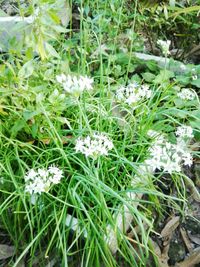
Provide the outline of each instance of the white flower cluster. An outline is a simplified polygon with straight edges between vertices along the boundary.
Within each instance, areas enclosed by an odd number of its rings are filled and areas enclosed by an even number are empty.
[[[112,141],[105,135],[100,133],[96,133],[91,136],[87,136],[87,137],[83,139],[79,138],[76,142],[75,148],[76,152],[80,152],[84,154],[85,156],[94,158],[95,160],[98,156],[103,155],[108,156],[108,151],[112,149],[114,147]]]
[[[59,82],[63,87],[66,92],[73,95],[74,96],[78,97],[84,90],[90,90],[92,89],[93,79],[86,76],[78,76],[80,77],[68,75],[66,76],[65,74],[61,74],[56,76],[57,82]]]
[[[186,88],[182,89],[178,94],[177,92],[177,96],[184,100],[194,100],[196,96],[194,92],[190,89]]]
[[[176,133],[176,137],[177,135],[179,139],[181,139],[185,140],[190,139],[194,137],[193,133],[193,129],[189,126],[182,125],[184,126],[179,126],[177,129]]]
[[[154,141],[152,145],[149,150],[150,154],[150,158],[145,161],[145,164],[152,167],[154,172],[157,169],[166,172],[170,173],[175,172],[180,172],[181,170],[181,164],[191,166],[192,164],[192,156],[189,151],[187,147],[186,138],[187,140],[193,137],[192,132],[192,128],[188,126],[179,126],[176,132],[177,137],[178,136],[176,144],[173,144],[167,141],[163,135],[158,136],[158,133],[154,132],[154,135],[150,134],[151,137],[154,137]]]
[[[139,101],[145,98],[150,98],[152,93],[148,85],[141,85],[141,86],[136,83],[132,83],[125,87],[123,86],[118,89],[116,93],[116,99],[120,102],[124,102],[130,105],[134,104]]]
[[[58,184],[63,176],[63,171],[58,168],[54,166],[50,166],[48,169],[40,168],[37,170],[32,169],[28,172],[24,178],[25,180],[26,185],[25,186],[25,191],[31,194],[35,194],[37,193],[41,194],[43,192],[48,192],[49,188],[50,188],[51,184]]]
[[[165,56],[169,54],[170,54],[169,49],[171,42],[170,40],[165,41],[161,40],[158,40],[157,43],[161,48],[162,51]]]

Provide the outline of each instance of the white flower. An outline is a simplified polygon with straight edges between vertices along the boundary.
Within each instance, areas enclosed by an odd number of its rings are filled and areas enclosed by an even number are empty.
[[[102,155],[108,156],[108,151],[112,149],[114,147],[112,141],[105,135],[100,133],[96,133],[91,136],[87,136],[86,138],[82,139],[81,138],[77,139],[75,147],[76,152],[80,152],[84,154],[87,157],[91,157],[95,159],[99,156]]]
[[[63,176],[63,172],[59,168],[52,166],[51,166],[47,169],[40,168],[37,170],[31,169],[24,177],[26,185],[25,186],[25,191],[30,193],[31,194],[35,194],[39,193],[40,194],[43,192],[48,192],[49,188],[50,188],[51,184],[58,184]]]
[[[182,126],[177,128],[176,135],[178,136],[176,144],[173,144],[169,142],[165,139],[163,135],[158,135],[158,133],[150,130],[148,133],[149,136],[154,139],[150,148],[149,149],[150,156],[146,161],[145,159],[145,164],[152,167],[155,172],[156,169],[160,170],[164,170],[162,171],[170,173],[174,172],[180,172],[181,170],[181,164],[191,166],[192,164],[192,157],[189,151],[188,152],[187,144],[185,141],[185,137],[190,138],[194,137],[193,136],[191,127],[187,126]]]
[[[183,157],[183,164],[186,165],[191,166],[193,162],[193,160],[192,155],[188,152],[186,152]]]
[[[192,75],[192,80],[197,80],[198,78],[198,76],[196,75]]]
[[[59,83],[64,83],[66,80],[66,76],[63,74],[59,75],[57,75],[56,78]]]
[[[161,48],[164,55],[166,56],[166,55],[170,54],[169,49],[171,42],[170,40],[165,41],[161,40],[158,40],[157,43]]]
[[[50,166],[48,169],[49,175],[49,180],[54,184],[58,184],[63,176],[63,171],[58,168],[54,166]]]
[[[185,88],[180,91],[182,92],[177,93],[177,96],[184,100],[194,100],[196,96],[194,92],[190,89],[186,88]]]
[[[65,74],[61,74],[56,76],[57,81],[62,85],[64,90],[68,93],[72,95],[77,97],[85,90],[92,90],[93,79],[86,76],[78,76],[80,77],[68,75],[66,76]]]
[[[88,90],[92,90],[93,88],[92,83],[93,85],[93,79],[90,78],[86,76],[84,77],[85,76],[80,76],[79,81],[80,84],[84,91],[85,89]]]
[[[151,90],[149,90],[149,86],[147,85],[141,85],[141,86],[134,82],[125,87],[123,86],[119,88],[116,92],[116,98],[119,102],[123,102],[129,104],[127,105],[132,105],[145,98],[150,98],[151,96]]]
[[[177,136],[182,139],[191,138],[195,137],[194,136],[193,133],[193,129],[189,126],[182,125],[184,126],[180,126],[177,128],[176,135]]]

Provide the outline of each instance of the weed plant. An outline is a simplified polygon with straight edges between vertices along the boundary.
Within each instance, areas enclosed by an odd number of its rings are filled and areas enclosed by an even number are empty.
[[[72,21],[67,31],[49,42],[49,46],[43,46],[49,53],[39,49],[36,55],[34,49],[40,41],[36,39],[33,47],[27,48],[25,42],[19,47],[24,47],[23,54],[13,48],[1,55],[0,76],[0,210],[0,229],[9,236],[9,242],[15,246],[15,255],[7,264],[17,267],[21,260],[25,261],[27,266],[45,266],[48,258],[56,260],[58,266],[146,266],[150,255],[149,234],[153,231],[154,221],[152,214],[155,210],[162,215],[164,208],[160,203],[160,199],[165,199],[176,209],[184,206],[185,198],[184,180],[181,172],[172,171],[170,174],[180,193],[177,198],[164,194],[157,183],[165,170],[159,169],[154,177],[154,172],[142,173],[140,168],[149,157],[151,147],[154,141],[149,135],[149,130],[157,131],[158,136],[163,135],[170,143],[175,144],[177,137],[175,133],[179,125],[192,126],[195,139],[199,141],[199,99],[193,88],[188,89],[193,93],[192,99],[181,99],[179,95],[183,87],[176,80],[176,74],[161,69],[153,62],[144,63],[135,59],[132,51],[141,50],[142,42],[134,31],[136,22],[133,18],[131,29],[128,22],[124,1],[78,1],[80,16],[80,30],[74,33]],[[34,194],[35,187],[30,194],[26,189],[26,177],[31,170],[46,170],[51,166],[55,166],[62,170],[63,176],[59,183],[51,184],[43,191]],[[75,149],[78,140],[102,133],[112,142],[113,146],[110,150],[88,156]],[[63,84],[58,81],[61,74],[74,78],[89,77],[94,80],[91,90],[80,90],[74,94],[67,93]],[[130,103],[117,99],[117,91],[123,87],[126,91],[130,84],[140,88],[147,83],[151,94],[147,97],[143,96]],[[117,227],[116,215],[123,205],[128,209],[133,218],[130,228],[134,232],[134,226],[140,226],[139,234],[135,232],[134,239],[129,238],[124,230]],[[110,231],[117,238],[118,254],[113,256],[109,246]],[[55,22],[57,18],[52,9],[50,13]],[[84,84],[73,84],[77,90]],[[74,226],[73,218],[77,218],[77,225]],[[134,201],[129,195],[137,195]],[[142,199],[138,198],[142,193],[146,197]],[[137,13],[137,0],[134,12]],[[71,86],[68,80],[67,87]]]

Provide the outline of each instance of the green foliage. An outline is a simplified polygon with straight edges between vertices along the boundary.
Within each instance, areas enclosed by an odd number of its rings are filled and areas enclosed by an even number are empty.
[[[176,58],[187,58],[187,54],[191,51],[191,44],[195,45],[199,45],[199,15],[200,7],[198,1],[152,1],[139,1],[138,13],[137,18],[137,26],[138,30],[143,32],[147,38],[149,43],[152,44],[151,50],[154,52],[157,50],[155,45],[158,39],[166,39],[171,40],[173,45],[178,49],[175,55]]]
[[[169,32],[196,21],[193,13],[189,13],[185,22],[180,12],[170,26],[167,17],[177,14],[172,10],[173,2],[153,5],[144,10],[144,1],[109,1],[75,1],[79,8],[80,30],[74,31],[72,22],[67,29],[60,25],[60,18],[57,12],[62,1],[32,1],[29,12],[35,12],[35,3],[40,8],[36,21],[26,28],[27,37],[19,42],[14,38],[9,41],[8,52],[0,54],[0,228],[8,235],[16,250],[16,256],[9,260],[10,266],[16,266],[25,256],[28,266],[33,266],[34,259],[43,254],[40,266],[47,266],[45,258],[55,259],[62,266],[81,266],[121,266],[121,261],[128,266],[147,266],[150,252],[148,237],[154,226],[152,217],[155,211],[164,217],[162,199],[167,200],[171,208],[178,209],[177,204],[184,202],[184,192],[182,175],[176,173],[171,175],[174,182],[179,188],[177,198],[164,194],[157,184],[159,178],[150,173],[145,177],[139,173],[140,167],[149,156],[149,148],[152,142],[147,134],[149,130],[156,130],[174,143],[176,139],[175,133],[176,127],[183,124],[193,126],[196,141],[200,141],[200,105],[198,97],[200,70],[199,66],[187,65],[185,74],[159,67],[156,62],[137,60],[134,55],[134,51],[143,51],[144,43],[138,31],[146,24],[152,34],[160,38],[159,22],[166,30],[166,37]],[[52,165],[59,166],[65,174],[60,183],[55,185],[34,199],[25,190],[25,174],[31,169],[46,168]],[[76,140],[96,132],[106,133],[113,141],[114,147],[107,157],[101,156],[95,160],[75,151]],[[55,77],[61,73],[78,76],[87,75],[94,78],[94,90],[85,91],[78,97],[74,97],[65,91]],[[152,93],[149,99],[145,98],[131,105],[116,100],[116,93],[121,86],[125,86],[136,81],[139,85],[148,84]],[[133,223],[129,227],[139,226],[140,234],[135,234],[134,247],[131,239],[127,238],[125,231],[121,231],[116,224],[116,215],[122,207],[126,207],[133,217]],[[179,98],[178,93],[186,86],[197,91],[196,97],[189,102]],[[118,241],[119,250],[116,256],[112,255],[106,238],[111,231]],[[67,226],[66,221],[68,213],[78,219],[78,228],[72,232],[72,220]],[[144,194],[145,199],[136,198],[133,204],[130,193],[138,195]],[[14,31],[24,31],[25,27],[24,23],[18,23]]]

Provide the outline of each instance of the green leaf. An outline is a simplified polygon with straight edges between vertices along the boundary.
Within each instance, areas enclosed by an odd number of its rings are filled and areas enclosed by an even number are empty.
[[[51,26],[52,28],[53,29],[57,32],[60,33],[66,33],[72,31],[70,29],[66,29],[66,28],[59,25],[53,25]]]
[[[161,83],[165,82],[169,81],[169,79],[175,76],[174,73],[174,72],[166,70],[161,70],[159,74],[158,74],[154,80],[154,83],[157,84],[163,84]]]
[[[136,74],[132,76],[130,80],[132,82],[134,82],[141,83],[141,79],[139,75],[137,74]]]
[[[57,117],[56,120],[63,124],[65,124],[70,128],[68,129],[72,129],[69,121],[64,117]]]
[[[200,88],[200,79],[195,79],[197,80],[193,80],[191,83],[191,84],[196,86],[196,87]]]
[[[60,19],[57,15],[56,13],[55,15],[55,12],[51,10],[48,10],[48,14],[55,23],[59,24],[60,23]]]
[[[45,45],[46,50],[49,56],[55,57],[59,59],[60,59],[60,56],[57,52],[53,47],[53,46],[46,42]]]
[[[152,82],[155,78],[156,76],[153,74],[149,72],[146,72],[142,74],[143,79],[147,82]]]
[[[16,137],[17,133],[26,126],[26,121],[23,119],[19,119],[17,120],[16,120],[12,128],[11,129],[11,134],[12,138]]]
[[[38,131],[38,124],[36,123],[34,123],[31,128],[31,133],[34,139],[37,135]]]
[[[177,76],[176,78],[177,82],[182,83],[180,84],[186,85],[190,83],[190,77],[179,75],[181,76]]]
[[[129,55],[124,53],[118,53],[116,56],[116,60],[118,64],[125,64],[125,65],[129,63],[130,59]]]
[[[22,78],[27,78],[31,76],[34,70],[33,61],[31,60],[27,62],[26,62],[19,71],[18,74],[19,77]]]
[[[144,62],[148,69],[153,72],[157,72],[159,70],[158,66],[156,62],[152,60],[148,61],[145,62],[144,60]]]
[[[27,121],[31,119],[35,116],[41,113],[41,112],[37,110],[35,111],[25,111],[23,112],[23,116],[25,120],[26,121]]]
[[[40,55],[42,60],[44,60],[46,57],[47,59],[47,57],[44,46],[45,43],[42,37],[40,35],[38,39],[38,45],[37,43],[38,47],[38,51]]]
[[[193,12],[199,12],[200,10],[200,6],[189,6],[191,7],[183,8],[179,8],[177,12],[171,14],[170,17],[176,17],[181,14],[183,13],[187,14]]]
[[[192,107],[196,106],[198,102],[196,100],[186,101],[179,98],[175,98],[174,101],[175,104],[177,108],[181,108],[180,109],[184,107]]]

